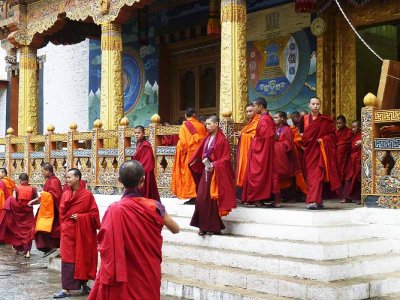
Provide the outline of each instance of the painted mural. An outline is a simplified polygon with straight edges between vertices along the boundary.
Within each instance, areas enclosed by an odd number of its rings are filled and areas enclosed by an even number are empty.
[[[316,95],[316,38],[311,34],[309,29],[311,16],[307,14],[296,14],[293,2],[254,12],[248,15],[247,41],[248,65],[248,79],[249,101],[261,96],[268,100],[270,111],[284,111],[288,113],[298,110],[308,109],[308,102],[310,98]]]
[[[124,25],[122,34],[123,42],[123,80],[124,102],[124,111],[129,120],[131,126],[141,125],[148,126],[152,115],[158,112],[158,97],[159,93],[158,74],[158,66],[159,56],[154,37],[154,27],[149,27],[148,32],[148,45],[143,45],[139,43],[138,32],[138,25],[136,19]],[[89,123],[92,125],[95,119],[100,118],[100,97],[101,75],[101,58],[100,41],[91,40],[89,58],[90,62],[89,93]]]

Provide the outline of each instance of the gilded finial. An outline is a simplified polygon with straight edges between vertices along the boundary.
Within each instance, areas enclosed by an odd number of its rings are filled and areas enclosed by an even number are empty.
[[[79,127],[78,126],[76,122],[71,122],[73,123],[70,123],[69,127],[71,130],[75,130]]]
[[[158,124],[161,122],[161,117],[157,114],[153,114],[153,116],[151,118],[151,123]]]
[[[55,126],[53,124],[49,124],[47,128],[47,131],[51,133],[53,133],[55,129]]]
[[[222,117],[225,119],[230,119],[232,115],[232,112],[230,111],[225,111],[221,112]]]
[[[33,133],[33,129],[32,126],[28,125],[30,126],[27,126],[26,131],[28,134],[32,134]]]
[[[364,97],[363,102],[364,100],[364,105],[367,106],[371,106],[376,107],[377,105],[377,98],[374,94],[370,93],[369,93]]]
[[[96,119],[98,120],[95,120],[93,124],[93,128],[100,129],[102,128],[103,124],[101,120],[100,119]]]
[[[122,117],[124,118],[121,118],[120,122],[120,126],[128,126],[129,124],[129,119],[126,117]]]
[[[14,133],[14,129],[11,127],[10,126],[7,130],[7,135],[12,135]]]

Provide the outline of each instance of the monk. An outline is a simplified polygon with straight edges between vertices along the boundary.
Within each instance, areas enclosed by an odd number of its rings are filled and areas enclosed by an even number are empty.
[[[145,181],[143,168],[138,161],[127,161],[120,166],[118,179],[126,188],[121,200],[110,205],[103,218],[101,228],[98,234],[98,249],[100,253],[101,263],[94,285],[88,299],[93,300],[103,300],[126,299],[134,300],[153,299],[160,299],[161,273],[162,249],[162,237],[161,232],[164,225],[174,234],[180,231],[178,224],[169,216],[161,202],[152,199],[142,198],[140,190]]]
[[[196,196],[196,186],[189,169],[189,161],[194,152],[199,148],[207,133],[204,125],[197,119],[194,108],[188,108],[185,112],[185,116],[186,120],[181,127],[179,133],[179,140],[176,149],[172,177],[172,193],[181,199],[190,199],[184,203],[186,204],[194,204]]]
[[[0,242],[7,243],[12,245],[16,253],[22,252],[25,258],[30,258],[30,254],[32,243],[32,231],[35,221],[33,212],[33,208],[28,205],[29,202],[37,197],[37,192],[36,188],[29,185],[29,178],[27,174],[21,173],[19,176],[20,185],[16,187],[12,197],[9,197],[6,202],[3,212],[0,217]]]
[[[145,139],[145,130],[143,126],[140,125],[135,127],[136,151],[132,159],[137,160],[142,164],[145,172],[145,182],[142,188],[142,195],[147,198],[154,199],[160,201],[160,198],[154,171],[155,169],[155,161],[151,144]]]
[[[242,129],[240,132],[235,133],[235,135],[238,139],[237,151],[236,156],[236,186],[241,187],[243,186],[243,182],[248,160],[248,152],[250,148],[251,140],[254,138],[258,122],[260,118],[260,115],[255,113],[253,104],[249,104],[246,108],[246,115],[248,122]]]
[[[267,109],[267,101],[263,98],[259,98],[253,101],[256,113],[262,114],[261,116],[256,129],[256,133],[251,143],[249,152],[248,161],[243,187],[242,199],[244,203],[253,204],[260,207],[264,205],[264,201],[268,200],[273,195],[275,196],[274,201],[271,205],[273,207],[280,207],[281,197],[279,183],[279,175],[273,170],[274,150],[275,140],[276,134],[275,129],[276,127],[273,119],[270,115]]]
[[[175,135],[177,134],[173,135],[163,135],[161,141],[162,146],[173,146],[177,145],[179,139],[179,135]],[[169,126],[171,125],[167,122],[164,122],[163,126]]]
[[[335,192],[340,188],[340,181],[335,160],[336,154],[336,146],[337,140],[335,130],[334,120],[326,115],[320,114],[321,100],[316,97],[312,97],[309,102],[309,106],[311,113],[304,118],[304,132],[303,137],[305,149],[304,152],[304,166],[306,174],[306,180],[308,192],[306,199],[307,208],[312,210],[319,209],[324,207],[322,202],[324,183],[329,183],[330,191]]]
[[[1,216],[1,212],[5,204],[6,200],[10,195],[9,196],[8,190],[5,184],[1,179],[0,182],[0,214]]]
[[[0,168],[0,180],[3,181],[4,184],[7,190],[7,194],[8,196],[12,196],[13,194],[13,192],[16,186],[15,182],[12,178],[8,177],[8,173],[6,168]]]
[[[46,180],[42,190],[48,194],[42,193],[40,197],[35,199],[30,202],[30,205],[38,204],[45,200],[47,202],[41,204],[37,213],[36,218],[35,243],[38,250],[45,252],[44,257],[49,255],[54,252],[60,247],[60,234],[59,211],[62,192],[62,188],[60,180],[54,175],[53,165],[47,162],[42,165],[42,174]],[[39,230],[38,223],[41,223],[43,219],[40,216],[53,217],[50,231],[45,231]]]
[[[348,203],[353,201],[353,200],[357,201],[357,204],[361,204],[361,146],[362,142],[361,129],[360,121],[357,120],[352,123],[352,129],[353,134],[351,144],[351,152],[349,161],[346,168],[344,185],[343,192],[343,198],[342,203]]]
[[[339,194],[339,197],[343,198],[342,192],[342,188],[344,184],[346,170],[350,156],[350,151],[352,146],[351,144],[353,136],[352,130],[346,126],[346,119],[344,115],[339,115],[336,119],[336,124],[337,128],[336,133],[337,140],[336,149],[336,161],[338,169],[339,176],[341,184],[341,188],[338,190]]]
[[[92,193],[82,186],[80,182],[82,177],[80,170],[76,168],[72,168],[67,171],[66,182],[71,188],[64,192],[61,199],[60,206],[61,242],[60,248],[61,262],[61,272],[62,290],[52,296],[57,299],[71,296],[71,290],[80,290],[80,295],[89,295],[90,289],[87,285],[87,280],[94,280],[96,276],[97,264],[97,231],[100,227],[100,220],[98,208]]]
[[[221,230],[225,227],[220,217],[228,215],[231,210],[236,207],[236,194],[234,188],[234,172],[231,165],[230,145],[228,141],[219,126],[219,121],[217,116],[210,116],[206,121],[208,135],[193,156],[189,165],[197,187],[197,196],[195,204],[195,210],[189,225],[199,228],[198,235],[213,234],[221,234]]]
[[[292,186],[292,179],[296,174],[300,172],[300,167],[298,164],[297,158],[295,154],[295,148],[293,134],[291,129],[286,121],[287,117],[286,112],[278,111],[274,116],[274,121],[276,125],[276,141],[274,145],[274,169],[279,175],[279,184],[281,190],[286,190]]]

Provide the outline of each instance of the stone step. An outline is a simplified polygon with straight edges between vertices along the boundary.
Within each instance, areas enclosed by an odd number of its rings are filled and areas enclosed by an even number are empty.
[[[360,208],[352,209],[329,209],[313,211],[302,209],[289,209],[285,207],[272,209],[268,208],[244,207],[238,207],[231,212],[228,216],[223,218],[224,221],[229,220],[247,223],[274,224],[310,226],[325,226],[341,224],[349,224],[354,222]],[[191,218],[194,211],[194,205],[184,205],[182,201],[173,198],[171,199],[163,199],[162,201],[165,206],[168,213],[172,215],[178,215],[182,217],[186,217]]]
[[[290,297],[298,299],[321,299],[325,300],[336,299],[366,299],[372,297],[384,296],[400,292],[400,273],[389,273],[378,275],[358,277],[348,280],[337,281],[328,283],[318,281],[285,277],[257,271],[250,271],[229,267],[217,266],[213,264],[207,264],[189,260],[184,260],[165,258],[162,266],[163,274],[179,278],[183,278],[193,280],[199,283],[222,285],[275,295],[283,297]]]
[[[281,256],[291,258],[298,258],[314,260],[330,260],[341,259],[366,255],[374,255],[400,251],[400,241],[396,240],[388,240],[377,238],[330,243],[325,242],[315,243],[311,242],[271,239],[241,236],[237,235],[199,236],[192,231],[182,230],[178,235],[174,235],[165,229],[163,232],[164,241],[176,244],[178,250],[180,245],[202,246],[220,250],[242,251],[242,252],[266,255]]]
[[[182,299],[205,300],[287,300],[291,298],[277,296],[259,292],[249,291],[245,289],[228,287],[222,285],[208,284],[192,280],[179,278],[167,275],[163,275],[161,287],[161,294],[177,297]]]
[[[297,259],[278,256],[254,254],[237,251],[222,250],[199,246],[179,245],[164,242],[163,247],[163,256],[167,258],[185,259],[203,263],[236,268],[247,270],[265,272],[277,275],[317,280],[327,282],[341,280],[363,276],[400,271],[400,253],[396,254],[388,254],[365,256],[329,261],[317,261],[306,259]]]
[[[393,294],[385,296],[379,297],[374,297],[370,299],[372,300],[391,300],[398,299],[396,300],[400,299],[400,293],[396,294]]]
[[[248,222],[241,222],[229,220],[223,220],[226,228],[223,232],[225,234],[231,234],[263,238],[280,239],[305,241],[316,242],[328,242],[347,241],[359,239],[363,239],[376,237],[376,232],[371,229],[369,224],[350,224],[323,226],[288,225],[280,224],[272,224]],[[171,215],[183,230],[184,229],[198,232],[197,228],[190,226],[191,217],[184,217],[177,215]]]

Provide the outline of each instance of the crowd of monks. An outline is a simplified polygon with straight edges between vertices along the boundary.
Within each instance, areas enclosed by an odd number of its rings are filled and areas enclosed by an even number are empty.
[[[186,121],[182,124],[178,136],[164,136],[163,145],[176,145],[171,188],[176,196],[195,206],[190,225],[199,228],[198,235],[219,235],[224,228],[221,217],[228,215],[239,203],[256,207],[279,207],[284,200],[305,198],[308,209],[323,209],[323,198],[340,198],[342,203],[360,201],[361,175],[361,130],[359,121],[354,121],[348,129],[344,115],[335,119],[320,113],[321,101],[315,97],[309,100],[309,112],[293,112],[289,117],[283,112],[269,113],[267,100],[259,97],[246,107],[248,121],[240,132],[235,133],[237,140],[235,169],[232,163],[231,146],[219,125],[218,116],[209,116],[204,123],[198,120],[194,108],[186,109]],[[8,175],[6,169],[0,167],[0,243],[11,244],[16,254],[21,253],[29,259],[33,239],[37,247],[46,257],[60,247],[62,289],[54,294],[54,298],[70,297],[76,290],[83,295],[89,295],[89,299],[160,299],[162,229],[164,225],[173,233],[178,233],[180,229],[176,222],[169,216],[160,200],[154,170],[156,166],[151,145],[145,138],[144,126],[135,126],[136,150],[132,159],[119,166],[118,180],[125,188],[122,198],[108,208],[101,222],[97,205],[93,195],[87,188],[79,169],[73,168],[65,171],[66,183],[63,187],[60,180],[55,176],[52,163],[43,163],[42,170],[45,182],[39,197],[36,188],[29,185],[28,174],[20,173],[18,186]],[[87,285],[87,280],[96,280],[92,289]],[[35,216],[32,206],[37,204],[41,204]],[[98,253],[101,259],[101,266],[97,271]]]

